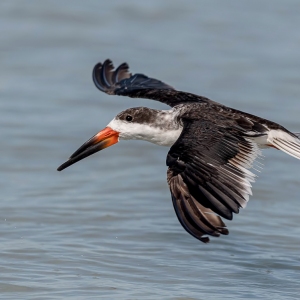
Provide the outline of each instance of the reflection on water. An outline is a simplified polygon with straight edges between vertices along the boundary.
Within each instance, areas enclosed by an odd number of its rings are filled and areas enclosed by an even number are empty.
[[[168,149],[137,141],[123,142],[75,165],[60,174],[55,169],[84,141],[106,125],[117,113],[126,108],[140,105],[166,109],[164,105],[145,100],[119,98],[100,94],[91,81],[91,71],[95,63],[110,57],[117,64],[127,60],[133,72],[142,72],[162,80],[180,89],[204,95],[223,103],[278,122],[292,130],[300,131],[299,115],[300,105],[300,73],[299,2],[295,0],[266,2],[216,1],[212,2],[156,1],[147,2],[125,1],[108,2],[104,1],[36,1],[24,2],[12,0],[0,3],[1,43],[0,100],[2,153],[0,157],[1,186],[1,230],[0,285],[3,299],[88,299],[92,298],[117,299],[298,299],[300,272],[299,249],[300,242],[299,209],[299,162],[278,151],[265,151],[265,168],[254,188],[254,195],[246,208],[228,224],[231,235],[213,240],[209,245],[204,245],[184,232],[174,214],[166,181],[165,157]]]

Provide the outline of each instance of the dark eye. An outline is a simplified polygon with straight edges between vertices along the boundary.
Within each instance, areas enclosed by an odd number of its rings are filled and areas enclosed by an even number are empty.
[[[132,116],[128,115],[126,117],[126,121],[130,121],[128,122],[132,121]]]

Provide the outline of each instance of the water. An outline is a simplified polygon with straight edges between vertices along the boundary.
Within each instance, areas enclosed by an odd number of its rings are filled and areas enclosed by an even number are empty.
[[[163,109],[167,106],[150,101],[107,96],[92,86],[91,71],[95,63],[110,57],[117,64],[127,60],[133,72],[142,72],[162,80],[180,89],[204,95],[224,104],[276,121],[294,131],[300,131],[300,34],[299,1],[162,1],[10,1],[0,3],[0,105],[1,145],[0,168],[1,175],[0,240],[0,298],[5,299],[216,299],[298,299],[300,291],[300,249],[299,202],[300,162],[278,151],[272,150],[265,152],[264,169],[254,187],[254,195],[246,208],[229,223],[230,235],[216,239],[206,246],[190,236],[181,228],[173,210],[166,181],[165,157],[168,149],[137,141],[122,142],[59,173],[55,169],[87,139],[103,127],[119,112],[127,107],[144,106]]]

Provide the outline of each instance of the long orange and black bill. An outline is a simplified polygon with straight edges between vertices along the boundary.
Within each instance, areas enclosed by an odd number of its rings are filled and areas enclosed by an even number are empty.
[[[67,161],[57,168],[58,171],[62,171],[62,170],[83,159],[91,155],[112,145],[118,142],[119,138],[119,132],[115,131],[108,127],[105,128],[91,138],[86,142],[76,151],[75,151]]]

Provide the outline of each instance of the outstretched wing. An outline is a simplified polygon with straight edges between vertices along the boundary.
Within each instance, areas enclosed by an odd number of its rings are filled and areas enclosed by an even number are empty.
[[[174,208],[178,218],[183,227],[193,236],[205,243],[209,241],[207,235],[216,236],[229,233],[220,216],[231,221],[233,213],[238,213],[240,208],[245,206],[251,194],[251,184],[256,176],[248,169],[252,167],[254,160],[260,155],[260,151],[255,143],[243,136],[242,132],[237,129],[220,127],[213,122],[196,120],[184,124],[183,132],[177,141],[171,148],[167,156],[168,174],[168,179]]]
[[[142,74],[136,74],[132,75],[129,71],[129,67],[127,63],[122,63],[115,71],[111,60],[108,59],[103,63],[97,63],[93,70],[93,80],[97,88],[103,92],[112,95],[118,95],[127,96],[133,98],[145,98],[159,101],[173,107],[181,103],[211,101],[208,99],[203,97],[188,93],[177,91],[172,87],[159,80],[152,78]]]

